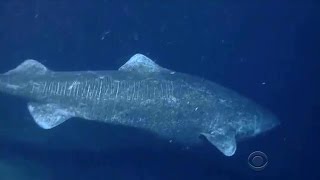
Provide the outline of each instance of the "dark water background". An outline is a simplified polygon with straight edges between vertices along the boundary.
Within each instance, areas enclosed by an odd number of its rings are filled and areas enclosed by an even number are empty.
[[[123,64],[134,54],[139,52],[147,55],[161,66],[178,71],[203,77],[233,89],[265,106],[278,115],[282,123],[280,127],[269,133],[239,144],[237,153],[232,157],[225,157],[213,149],[207,150],[182,151],[173,147],[168,147],[161,142],[145,135],[115,127],[81,121],[71,120],[53,130],[45,131],[37,127],[26,110],[26,101],[1,94],[0,100],[0,160],[10,164],[10,169],[0,163],[0,180],[15,179],[52,179],[140,179],[144,180],[167,179],[215,179],[219,180],[232,179],[319,179],[319,113],[319,62],[320,53],[319,44],[320,38],[319,3],[315,1],[291,1],[287,0],[251,1],[216,1],[202,0],[198,1],[112,0],[29,0],[0,0],[0,71],[4,72],[13,68],[27,58],[37,59],[52,70],[93,70],[116,69]],[[265,170],[256,173],[247,166],[247,155],[256,150],[264,151],[268,156],[270,162]],[[108,151],[104,144],[114,147],[122,146]]]

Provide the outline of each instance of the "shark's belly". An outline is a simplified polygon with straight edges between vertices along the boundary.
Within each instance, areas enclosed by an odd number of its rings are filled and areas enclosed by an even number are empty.
[[[127,100],[123,99],[110,101],[103,101],[99,103],[90,105],[83,110],[82,110],[80,115],[82,118],[99,121],[106,123],[128,126],[149,131],[163,137],[170,139],[174,139],[180,141],[184,141],[184,139],[190,139],[187,137],[194,137],[192,134],[196,133],[195,127],[198,125],[192,124],[192,120],[191,120],[186,116],[189,114],[184,112],[180,105],[181,100],[172,97],[166,98],[161,98],[141,100]]]

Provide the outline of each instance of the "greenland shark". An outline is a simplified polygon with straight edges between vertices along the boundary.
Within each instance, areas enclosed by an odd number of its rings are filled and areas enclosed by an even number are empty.
[[[147,57],[141,54],[136,54],[117,70],[99,71],[58,72],[49,69],[37,61],[32,59],[26,60],[16,68],[0,75],[0,92],[22,97],[28,99],[28,109],[35,122],[42,128],[51,129],[71,118],[76,117],[92,121],[98,121],[115,125],[125,126],[145,130],[159,137],[180,143],[187,147],[208,141],[226,156],[233,156],[237,148],[237,142],[247,138],[256,136],[273,128],[279,124],[277,117],[271,112],[232,90],[204,79],[173,71],[160,66]]]

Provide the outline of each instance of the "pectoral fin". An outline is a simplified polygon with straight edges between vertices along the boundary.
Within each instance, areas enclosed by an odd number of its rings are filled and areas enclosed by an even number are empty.
[[[216,133],[211,134],[207,133],[201,133],[201,135],[202,135],[212,144],[220,151],[226,156],[233,156],[237,148],[235,137],[231,134],[220,134]]]
[[[41,127],[45,129],[50,129],[57,126],[65,121],[70,118],[75,116],[75,114],[74,113],[55,104],[46,104],[32,103],[28,103],[28,108],[32,116],[37,124]]]

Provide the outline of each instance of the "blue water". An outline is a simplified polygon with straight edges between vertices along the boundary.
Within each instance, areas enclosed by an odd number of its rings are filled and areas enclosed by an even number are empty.
[[[128,179],[132,180],[187,179],[247,180],[252,179],[319,179],[319,118],[319,56],[320,28],[319,3],[315,1],[281,1],[277,0],[246,2],[233,1],[212,1],[208,0],[196,1],[97,0],[93,1],[49,0],[0,0],[0,72],[4,72],[15,67],[24,60],[30,58],[38,60],[52,70],[93,70],[116,69],[137,52],[145,54],[162,66],[171,69],[205,78],[235,90],[273,111],[281,121],[281,126],[266,134],[239,144],[237,153],[231,157],[226,157],[217,151],[205,149],[196,149],[192,151],[183,151],[178,148],[168,146],[149,137],[126,130],[111,128],[103,125],[77,120],[69,121],[55,129],[48,131],[42,130],[33,121],[27,111],[25,100],[0,94],[0,180],[15,179],[27,180],[32,179]],[[265,169],[258,172],[251,169],[247,162],[248,156],[255,151],[263,151],[268,157],[269,163]],[[106,150],[103,144],[123,144],[121,148]],[[131,141],[123,137],[109,137],[119,131],[130,136]],[[135,146],[141,139],[145,142],[145,146]]]

